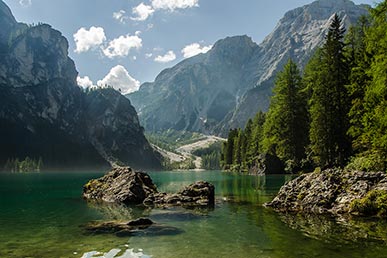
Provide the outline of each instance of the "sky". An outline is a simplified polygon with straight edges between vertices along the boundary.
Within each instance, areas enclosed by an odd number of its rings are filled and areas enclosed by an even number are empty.
[[[165,68],[171,67],[186,58],[209,50],[217,40],[230,36],[241,35],[248,35],[259,44],[274,28],[279,20],[287,11],[311,3],[312,0],[135,0],[3,0],[11,9],[15,17],[18,21],[30,24],[41,22],[50,24],[53,28],[62,32],[69,42],[69,55],[75,62],[79,73],[78,84],[85,86],[98,85],[102,86],[108,84],[121,89],[123,94],[132,92],[138,89],[141,83],[154,81],[155,77]],[[355,0],[356,5],[363,3],[374,6],[375,0]]]

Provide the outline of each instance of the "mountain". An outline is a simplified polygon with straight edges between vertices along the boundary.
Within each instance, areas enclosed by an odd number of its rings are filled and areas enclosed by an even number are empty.
[[[246,36],[229,37],[218,41],[209,52],[184,60],[175,66],[161,72],[152,83],[144,83],[138,91],[127,96],[138,111],[140,119],[147,131],[161,131],[169,129],[195,131],[211,134],[226,134],[229,128],[236,127],[243,127],[248,119],[252,117],[259,110],[267,110],[274,83],[275,76],[283,67],[290,57],[302,68],[313,53],[323,42],[333,14],[338,13],[343,19],[347,27],[356,21],[360,16],[368,13],[366,5],[356,5],[348,0],[320,0],[288,12],[279,22],[274,30],[259,46]]]
[[[16,158],[23,159],[27,156],[36,159],[41,157],[46,168],[63,168],[98,167],[119,164],[127,164],[137,168],[150,167],[160,167],[159,158],[145,138],[136,113],[129,100],[112,89],[102,89],[84,92],[80,88],[76,82],[77,73],[74,63],[68,56],[68,42],[59,31],[52,29],[48,24],[40,24],[31,26],[17,22],[8,7],[0,0],[0,63],[0,168],[2,168],[7,160]]]

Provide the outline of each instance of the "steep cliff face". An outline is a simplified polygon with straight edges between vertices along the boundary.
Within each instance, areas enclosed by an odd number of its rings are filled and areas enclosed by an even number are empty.
[[[158,155],[149,144],[143,133],[143,127],[140,125],[136,111],[128,100],[118,92],[112,89],[99,89],[87,93],[85,100],[85,106],[88,135],[90,141],[103,157],[112,164],[116,164],[120,165],[129,164],[133,167],[142,168],[157,168],[160,162]]]
[[[68,42],[59,32],[44,24],[33,26],[17,23],[6,5],[0,0],[0,25],[2,29],[0,36],[1,51],[0,68],[0,170],[7,159],[16,158],[23,159],[28,156],[32,158],[42,158],[46,168],[63,168],[96,167],[123,164],[131,165],[138,168],[147,167],[159,167],[160,163],[157,157],[146,140],[139,124],[137,115],[129,101],[117,92],[106,93],[100,90],[86,94],[76,84],[77,73],[74,63],[68,56]],[[93,104],[100,95],[105,97],[97,105]],[[146,155],[142,160],[138,154]],[[115,133],[118,127],[121,133]],[[119,144],[111,144],[111,142],[119,142]]]
[[[172,128],[178,130],[187,130],[218,134],[226,134],[229,128],[238,127],[243,127],[249,118],[253,117],[258,110],[267,110],[269,105],[276,74],[291,57],[302,69],[314,52],[323,42],[333,14],[338,13],[343,19],[347,27],[354,22],[362,15],[367,14],[367,5],[356,5],[348,0],[319,0],[307,5],[287,12],[270,35],[258,46],[246,36],[228,38],[218,41],[209,52],[183,61],[174,67],[163,71],[156,79],[154,83],[147,83],[142,85],[139,91],[128,96],[139,113],[140,119],[147,130],[156,131]]]

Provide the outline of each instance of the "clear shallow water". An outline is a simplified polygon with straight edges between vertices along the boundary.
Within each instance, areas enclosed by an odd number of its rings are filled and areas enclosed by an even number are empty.
[[[34,257],[38,258],[77,257],[92,251],[107,252],[113,249],[122,249],[121,255],[126,249],[143,249],[144,253],[153,257],[275,257],[387,257],[387,223],[383,221],[364,220],[336,221],[328,217],[307,217],[277,214],[261,206],[265,202],[271,200],[282,184],[291,178],[280,176],[271,176],[261,177],[234,175],[218,172],[172,172],[150,173],[160,191],[173,192],[197,180],[206,180],[215,184],[217,202],[214,210],[187,210],[182,208],[164,209],[145,209],[137,207],[126,207],[114,205],[99,205],[86,203],[81,197],[82,185],[90,179],[102,176],[101,171],[96,173],[34,174],[0,175],[0,257]],[[173,227],[179,230],[144,235],[140,233],[134,236],[121,238],[113,235],[87,235],[81,226],[93,220],[131,219],[147,215],[159,225]]]

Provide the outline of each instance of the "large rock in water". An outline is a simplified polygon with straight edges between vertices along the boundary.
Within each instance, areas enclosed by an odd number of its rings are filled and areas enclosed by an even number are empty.
[[[151,178],[146,173],[133,171],[130,167],[119,167],[112,170],[104,176],[98,179],[90,180],[83,188],[83,198],[91,200],[99,200],[112,203],[137,204],[141,204],[143,203],[148,206],[161,206],[161,207],[174,205],[189,206],[210,206],[214,204],[214,186],[207,182],[202,181],[194,183],[186,187],[181,191],[175,194],[159,193]]]
[[[141,204],[151,193],[157,193],[157,189],[152,180],[146,173],[138,172],[133,171],[130,167],[119,167],[112,170],[104,176],[98,179],[91,180],[83,187],[83,197],[87,199],[101,200],[107,202],[130,204]]]
[[[214,195],[215,189],[213,185],[207,182],[203,181],[199,181],[192,184],[186,187],[178,193],[174,194],[161,193],[151,194],[148,198],[144,200],[144,205],[167,206],[173,205],[192,206],[214,206]]]
[[[387,177],[385,173],[379,172],[344,171],[340,169],[329,169],[324,171],[304,174],[284,185],[274,199],[265,205],[281,212],[292,212],[322,214],[330,214],[335,215],[348,214],[368,216],[387,216]]]

